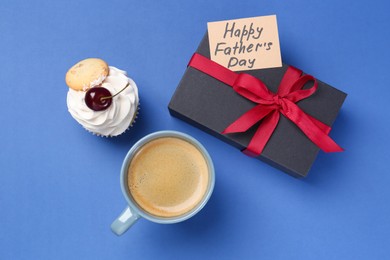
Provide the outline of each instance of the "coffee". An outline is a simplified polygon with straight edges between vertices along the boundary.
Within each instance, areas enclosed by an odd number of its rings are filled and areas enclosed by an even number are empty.
[[[153,215],[163,217],[174,217],[182,215],[190,211],[198,205],[205,195],[208,188],[209,180],[208,164],[203,154],[197,147],[185,140],[174,137],[160,137],[149,142],[144,145],[136,152],[131,161],[128,170],[128,177],[127,181],[129,190],[132,197],[139,207],[145,211]]]

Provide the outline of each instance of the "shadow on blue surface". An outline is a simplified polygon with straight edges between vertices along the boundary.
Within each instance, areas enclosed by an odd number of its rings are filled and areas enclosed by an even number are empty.
[[[344,148],[345,151],[341,153],[330,153],[328,154],[321,151],[320,152],[312,168],[310,173],[307,178],[303,179],[303,181],[309,184],[320,185],[328,185],[330,181],[339,181],[343,176],[339,173],[346,173],[340,170],[342,166],[346,156],[350,156],[348,144],[352,143],[353,136],[350,132],[351,130],[356,129],[356,119],[352,113],[348,113],[348,111],[341,110],[332,128],[331,137]],[[334,176],[334,172],[338,174],[338,176]]]

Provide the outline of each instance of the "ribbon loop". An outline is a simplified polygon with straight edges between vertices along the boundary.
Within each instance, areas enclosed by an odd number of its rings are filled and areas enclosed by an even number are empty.
[[[312,95],[317,91],[318,87],[317,79],[310,75],[302,75],[302,71],[291,66],[288,67],[281,81],[276,94],[271,92],[261,80],[251,75],[244,73],[238,74],[222,66],[199,54],[195,53],[189,63],[190,66],[211,76],[232,87],[240,95],[253,102],[258,104],[241,116],[224,130],[222,134],[244,132],[262,120],[244,153],[249,155],[256,156],[260,155],[277,126],[281,113],[290,120],[315,144],[325,152],[335,152],[344,151],[328,135],[331,128],[323,123],[307,114],[298,107],[295,103]],[[313,81],[313,86],[309,88],[303,89],[306,83]]]
[[[295,82],[301,77],[302,71],[294,67],[290,66],[289,66],[286,71],[279,85],[278,90],[278,94],[283,97],[292,92],[293,90],[294,82]]]

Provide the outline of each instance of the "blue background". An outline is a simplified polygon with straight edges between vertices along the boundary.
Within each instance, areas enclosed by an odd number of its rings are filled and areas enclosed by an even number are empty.
[[[390,6],[388,1],[292,1],[99,1],[34,1],[2,0],[0,4],[0,120],[0,259],[224,259],[388,259],[390,254],[389,151],[389,84]],[[245,156],[232,147],[169,115],[167,106],[192,54],[203,36],[207,21],[277,14],[283,61],[296,66],[349,94],[330,134],[347,152],[335,154],[320,153],[307,179],[297,180],[263,163]],[[121,238],[111,233],[109,226],[126,205],[119,186],[119,173],[122,161],[129,148],[144,135],[162,129],[180,130],[194,136],[208,149],[215,163],[217,179],[214,194],[205,208],[192,219],[176,225],[161,225],[141,220]],[[127,71],[139,86],[141,102],[140,118],[133,129],[118,138],[106,139],[91,135],[73,120],[66,108],[66,95],[68,88],[64,82],[64,76],[69,67],[85,57],[101,57],[111,64]]]

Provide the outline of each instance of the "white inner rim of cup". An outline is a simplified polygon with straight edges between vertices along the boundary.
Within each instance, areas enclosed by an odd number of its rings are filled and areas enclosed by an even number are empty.
[[[179,132],[166,130],[168,131],[160,131],[152,133],[142,138],[134,144],[127,154],[124,160],[121,171],[121,188],[124,195],[131,209],[141,216],[153,222],[167,224],[171,223],[175,223],[183,221],[193,216],[202,209],[209,199],[212,193],[215,183],[215,176],[214,167],[210,156],[205,148],[194,138],[186,134]],[[144,210],[136,203],[132,197],[128,188],[127,182],[128,168],[131,161],[134,155],[142,146],[151,141],[163,137],[173,137],[180,138],[190,143],[196,147],[203,155],[207,163],[208,167],[209,180],[207,189],[202,199],[198,205],[191,210],[184,214],[174,217],[162,217],[151,214]]]

